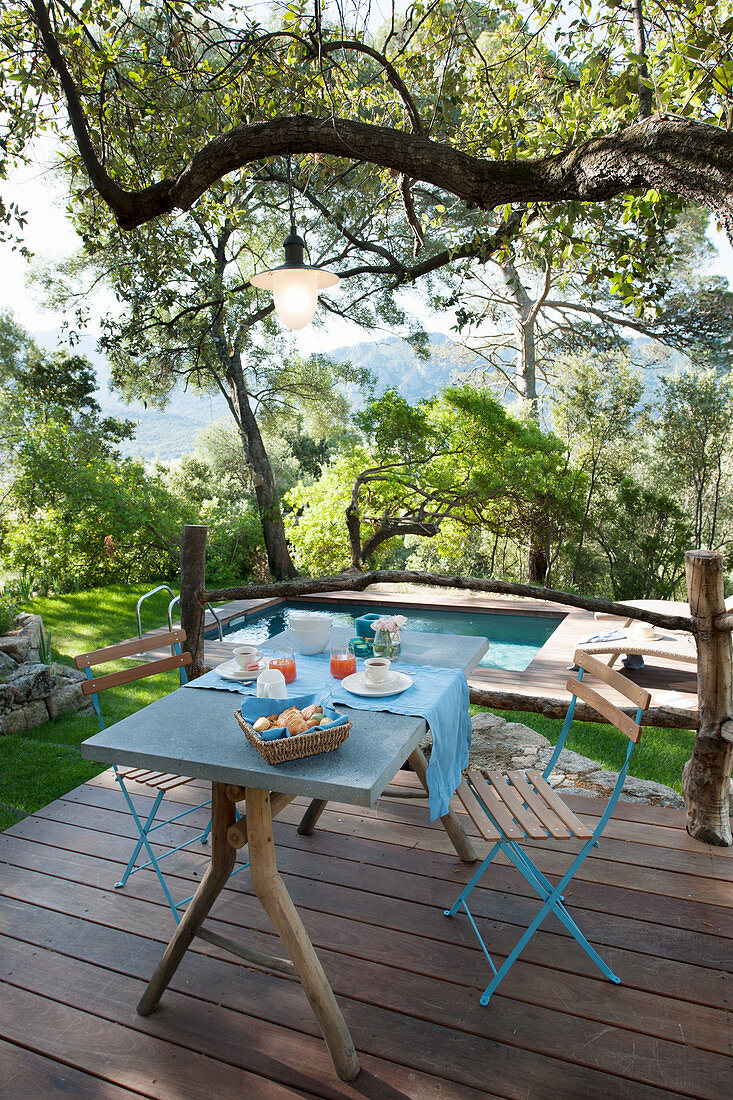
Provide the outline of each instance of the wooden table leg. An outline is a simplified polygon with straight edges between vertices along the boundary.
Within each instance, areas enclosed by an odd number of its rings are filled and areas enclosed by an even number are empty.
[[[477,860],[477,856],[473,847],[461,824],[453,810],[449,809],[449,813],[439,818],[461,860],[465,862],[473,862]],[[418,747],[411,753],[409,760],[410,764],[426,791],[428,790],[426,775],[428,763],[422,750]]]
[[[313,799],[310,803],[301,820],[297,828],[297,833],[302,836],[312,835],[315,826],[327,804],[326,800]]]
[[[211,859],[202,881],[187,908],[170,942],[137,1007],[137,1012],[144,1016],[153,1011],[171,980],[183,957],[224,886],[227,882],[236,860],[236,850],[227,842],[227,831],[235,822],[235,804],[227,796],[224,784],[213,782],[212,787],[212,800]]]
[[[359,1074],[360,1067],[353,1042],[330,985],[293,903],[278,872],[275,853],[269,792],[248,788],[246,794],[247,817],[251,880],[256,894],[292,959],[306,994],[321,1029],[338,1076],[345,1081],[351,1081]]]

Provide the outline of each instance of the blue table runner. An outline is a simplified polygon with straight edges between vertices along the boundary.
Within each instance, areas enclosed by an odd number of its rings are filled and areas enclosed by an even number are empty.
[[[333,702],[346,705],[356,710],[381,711],[425,718],[432,734],[433,746],[427,772],[428,798],[431,821],[446,814],[449,809],[450,798],[460,783],[462,770],[467,766],[471,737],[471,725],[469,711],[469,690],[466,677],[462,670],[407,664],[401,661],[395,667],[413,679],[414,684],[399,695],[377,698],[358,696],[347,691],[340,681],[330,675],[328,655],[305,656],[296,655],[297,680],[287,687],[293,696],[322,691],[329,693]],[[256,680],[245,684],[226,680],[213,670],[186,685],[193,688],[225,690],[248,696],[256,695]],[[272,700],[273,708],[282,701]]]

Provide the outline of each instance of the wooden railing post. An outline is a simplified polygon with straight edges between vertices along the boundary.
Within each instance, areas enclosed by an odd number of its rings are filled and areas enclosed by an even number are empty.
[[[686,570],[689,604],[695,628],[698,656],[699,729],[694,742],[691,759],[683,767],[683,789],[687,810],[687,830],[693,837],[711,844],[726,846],[732,843],[729,807],[731,769],[733,764],[733,744],[730,739],[733,731],[733,653],[730,632],[716,630],[714,619],[725,612],[722,557],[705,549],[686,553]]]
[[[207,526],[185,525],[182,532],[181,550],[180,616],[182,629],[186,632],[186,641],[183,648],[189,651],[192,657],[192,664],[189,670],[189,678],[197,678],[204,670],[204,632],[205,608],[198,598],[198,593],[205,588],[205,571]]]

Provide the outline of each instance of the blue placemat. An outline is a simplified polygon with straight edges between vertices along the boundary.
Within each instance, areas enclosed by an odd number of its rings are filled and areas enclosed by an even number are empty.
[[[427,773],[430,821],[448,813],[450,799],[460,782],[462,770],[467,766],[471,737],[468,682],[461,670],[412,665],[399,661],[394,667],[413,678],[414,684],[399,695],[382,698],[363,697],[347,692],[340,681],[330,676],[328,655],[308,656],[296,655],[297,678],[288,688],[289,698],[330,688],[332,701],[355,709],[423,717],[431,728],[433,747]],[[244,684],[225,680],[214,670],[189,683],[188,687],[230,691],[243,695],[256,695],[256,681]],[[282,701],[272,700],[273,708]]]

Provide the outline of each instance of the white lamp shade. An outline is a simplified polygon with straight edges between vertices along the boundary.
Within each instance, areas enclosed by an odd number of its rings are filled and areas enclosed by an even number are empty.
[[[272,272],[272,289],[275,309],[282,322],[292,330],[298,330],[306,326],[312,319],[316,308],[318,296],[318,271],[307,268],[289,268],[285,267]]]

